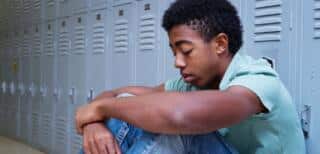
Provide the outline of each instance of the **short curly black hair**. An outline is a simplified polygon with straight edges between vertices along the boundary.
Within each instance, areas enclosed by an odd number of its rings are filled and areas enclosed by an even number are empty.
[[[174,26],[181,25],[188,25],[193,29],[199,32],[205,41],[208,42],[220,33],[224,33],[228,36],[229,42],[229,51],[233,54],[237,53],[242,45],[242,27],[240,19],[235,8],[229,1],[225,0],[176,0],[166,11],[163,17],[162,26],[168,33]]]

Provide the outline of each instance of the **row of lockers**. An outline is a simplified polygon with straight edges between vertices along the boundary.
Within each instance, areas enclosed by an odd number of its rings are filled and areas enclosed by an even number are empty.
[[[2,123],[9,123],[1,128],[3,134],[21,140],[47,152],[56,153],[77,153],[81,146],[81,137],[76,134],[73,124],[73,113],[78,106],[85,103],[104,90],[127,85],[147,85],[151,86],[163,81],[170,76],[176,76],[177,74],[173,67],[173,58],[168,46],[167,37],[160,27],[161,15],[169,3],[158,1],[139,1],[116,2],[114,6],[101,7],[97,9],[78,12],[69,16],[36,22],[29,25],[21,20],[22,24],[13,30],[2,33],[1,46],[1,63],[2,67],[1,78],[2,85],[1,116]]]
[[[81,145],[81,138],[75,132],[73,124],[73,111],[81,104],[85,103],[104,90],[127,85],[141,85],[152,86],[178,75],[177,71],[173,68],[173,57],[168,44],[168,37],[161,27],[162,14],[172,0],[75,0],[5,0],[0,2],[0,74],[1,89],[0,94],[0,122],[8,124],[0,127],[0,133],[9,136],[20,139],[45,151],[55,153],[76,153]],[[306,140],[309,153],[320,153],[320,147],[316,146],[319,134],[320,126],[313,117],[320,115],[319,109],[320,105],[315,100],[320,100],[320,64],[316,58],[320,55],[317,50],[320,46],[320,0],[230,0],[238,9],[243,24],[244,34],[244,44],[241,51],[258,58],[264,57],[271,62],[290,91],[296,104],[298,113],[302,119],[304,132],[309,136]]]

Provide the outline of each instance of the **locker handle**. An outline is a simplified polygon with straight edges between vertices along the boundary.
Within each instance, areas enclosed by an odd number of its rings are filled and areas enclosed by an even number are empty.
[[[75,89],[74,87],[70,89],[69,92],[69,96],[71,100],[71,104],[74,104],[75,102],[75,92],[76,94]]]
[[[89,91],[88,98],[87,96],[87,101],[90,102],[93,100],[94,96],[94,91],[92,87]]]

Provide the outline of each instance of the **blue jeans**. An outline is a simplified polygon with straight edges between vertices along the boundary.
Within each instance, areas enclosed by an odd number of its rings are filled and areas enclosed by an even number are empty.
[[[112,119],[107,122],[106,121],[106,125],[112,133],[116,139],[121,149],[122,153],[133,154],[236,154],[238,153],[232,146],[225,142],[219,133],[217,132],[201,135],[167,135],[151,133],[135,127],[125,122],[116,119]],[[80,154],[84,153],[82,149]]]

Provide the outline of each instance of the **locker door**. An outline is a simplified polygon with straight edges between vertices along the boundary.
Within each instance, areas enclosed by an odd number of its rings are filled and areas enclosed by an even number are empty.
[[[159,1],[155,0],[139,0],[138,3],[138,35],[137,33],[138,38],[136,43],[136,47],[137,47],[135,56],[136,62],[136,69],[135,75],[137,85],[142,85],[155,86],[160,79],[161,73],[159,67],[160,56],[162,51],[157,50],[161,44],[157,43],[159,40],[159,36],[160,22],[159,5],[160,7]]]
[[[56,20],[49,20],[44,24],[46,31],[45,29],[44,38],[44,53],[42,58],[43,60],[42,66],[43,78],[43,84],[42,88],[43,100],[41,107],[41,127],[42,125],[41,132],[41,147],[45,149],[47,152],[51,150],[52,143],[52,132],[53,124],[53,120],[54,99],[53,95],[54,93],[55,74],[55,46],[54,44],[56,28]]]
[[[320,56],[319,52],[320,44],[320,0],[312,0],[308,1],[304,1],[299,3],[302,9],[301,14],[301,21],[299,21],[302,31],[302,35],[298,41],[301,42],[300,53],[299,57],[301,60],[301,65],[300,63],[301,71],[300,76],[302,77],[299,82],[301,86],[301,94],[302,92],[301,101],[302,105],[311,105],[310,118],[310,122],[309,127],[303,124],[303,128],[308,130],[309,132],[308,138],[306,138],[307,148],[307,153],[311,154],[320,152],[320,148],[317,143],[320,140],[316,137],[319,136],[320,124],[316,117],[320,115],[319,111],[320,107],[318,102],[320,93],[320,72],[319,61],[318,57]],[[302,112],[303,118],[308,116],[307,112]],[[304,111],[305,108],[301,108],[301,111]]]
[[[16,112],[21,114],[19,114],[18,118],[19,116],[19,126],[23,126],[19,128],[18,127],[19,134],[20,132],[19,136],[22,140],[24,139],[29,142],[31,138],[30,133],[31,133],[30,129],[31,125],[30,123],[31,111],[31,94],[28,89],[31,82],[31,65],[30,34],[30,26],[26,26],[26,28],[22,28],[21,31],[21,50],[19,54],[18,61],[18,84],[18,88],[19,92],[18,93],[19,97],[18,103],[20,104],[16,104],[19,109],[20,112]]]
[[[70,16],[71,14],[71,12],[72,8],[71,10],[72,5],[71,4],[72,0],[59,0],[58,3],[59,3],[58,6],[58,11],[57,16],[59,17],[63,17]]]
[[[56,19],[57,15],[56,12],[57,14],[57,1],[55,0],[45,0],[45,7],[44,11],[45,15],[45,19],[48,20]]]
[[[133,44],[135,32],[134,23],[134,13],[133,11],[134,3],[129,3],[121,5],[114,6],[113,19],[113,43],[111,60],[112,64],[111,73],[111,88],[115,88],[129,85],[134,83],[134,64],[133,62],[134,48]]]
[[[31,103],[32,109],[31,122],[32,120],[31,127],[31,132],[32,136],[31,143],[34,147],[39,148],[40,148],[40,128],[41,130],[40,123],[40,96],[41,74],[40,70],[41,70],[40,66],[41,56],[41,49],[42,51],[41,44],[42,39],[41,34],[42,30],[41,29],[41,25],[40,23],[36,23],[36,24],[32,26],[32,30],[29,30],[33,33],[31,34],[32,38],[32,43],[31,41],[32,47],[32,59],[31,64],[33,69],[31,70],[32,76],[30,88],[31,92],[30,92],[33,97]]]
[[[8,118],[9,116],[11,120],[9,122],[9,135],[14,138],[15,138],[16,134],[17,116],[18,96],[19,98],[18,91],[18,76],[19,58],[22,50],[21,41],[23,34],[23,33],[17,30],[15,33],[14,38],[14,44],[13,48],[12,53],[11,52],[13,58],[11,62],[12,68],[12,76],[10,84],[10,91],[8,99],[9,105],[9,109]]]
[[[31,0],[32,2],[32,14],[31,18],[32,16],[32,21],[37,22],[39,22],[41,19],[42,12],[41,11],[41,0]]]
[[[105,90],[108,83],[109,79],[106,71],[109,70],[110,64],[110,51],[107,47],[109,45],[107,41],[110,40],[110,33],[107,33],[108,29],[110,29],[111,21],[110,17],[111,11],[106,9],[97,10],[93,11],[90,15],[90,23],[92,23],[90,27],[90,42],[89,47],[90,45],[89,54],[90,52],[89,60],[88,79],[89,83],[88,96],[88,100],[90,100],[100,93]]]
[[[68,153],[69,147],[69,139],[70,141],[69,134],[70,136],[69,130],[71,122],[68,117],[70,115],[69,111],[70,106],[68,94],[68,67],[69,63],[68,59],[70,52],[71,42],[70,37],[71,23],[69,18],[63,18],[58,21],[58,37],[57,35],[58,43],[58,64],[57,91],[56,100],[57,100],[56,104],[55,127],[54,144],[53,153]]]
[[[248,32],[250,40],[248,42],[248,53],[254,56],[259,58],[263,57],[269,60],[280,75],[280,77],[285,84],[290,90],[288,71],[292,70],[289,64],[289,60],[291,55],[292,44],[290,39],[292,35],[290,21],[291,21],[290,12],[284,10],[291,10],[289,1],[277,0],[252,0],[247,3],[248,7],[247,11],[248,20],[251,24],[247,26],[246,31]]]
[[[71,121],[72,125],[71,130],[71,153],[78,153],[79,149],[82,145],[81,141],[81,137],[77,134],[74,125],[74,121],[73,116],[75,111],[80,104],[86,103],[87,76],[87,52],[86,54],[87,46],[87,36],[88,38],[87,29],[87,16],[85,12],[81,14],[77,14],[71,19],[72,25],[72,50],[70,55],[68,61],[70,61],[68,71],[69,90],[68,92],[71,105]]]

